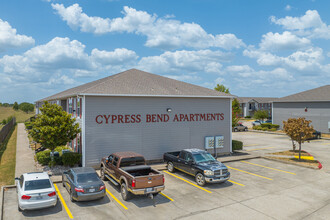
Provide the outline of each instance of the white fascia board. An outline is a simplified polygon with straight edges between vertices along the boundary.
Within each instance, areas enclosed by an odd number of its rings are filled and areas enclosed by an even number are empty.
[[[138,94],[102,94],[86,93],[82,93],[78,95],[89,96],[93,96],[118,97],[158,97],[175,98],[226,98],[231,99],[235,97],[233,96],[202,96],[184,95],[156,95]]]
[[[86,106],[85,96],[83,96],[82,109],[81,108],[82,114],[82,166],[85,167],[86,161],[85,163],[86,156],[85,158],[86,146],[85,133],[86,125],[85,118],[86,120],[85,114],[86,116],[86,110],[85,112]]]
[[[232,100],[230,100],[230,106],[229,104],[230,110],[230,153],[233,153],[232,146]]]

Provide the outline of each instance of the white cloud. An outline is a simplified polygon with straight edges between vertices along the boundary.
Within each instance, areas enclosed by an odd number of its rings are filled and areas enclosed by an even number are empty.
[[[126,49],[127,48],[118,48],[113,51],[109,51],[94,49],[92,50],[91,55],[93,57],[94,61],[100,63],[104,65],[115,65],[119,63],[128,63],[136,61],[138,57],[134,51]]]
[[[271,22],[283,26],[283,28],[288,30],[295,31],[295,34],[305,36],[309,38],[317,38],[330,39],[330,26],[323,22],[319,14],[316,10],[307,10],[305,14],[306,15],[304,15],[300,17],[295,17],[287,16],[283,18],[278,19],[273,16],[270,17]]]
[[[295,50],[303,48],[305,48],[311,44],[310,40],[306,38],[302,38],[298,37],[290,32],[286,31],[282,33],[282,34],[270,32],[262,36],[262,39],[260,44],[259,45],[260,49],[263,50],[277,51],[284,50]]]
[[[169,52],[165,52],[158,56],[154,56],[144,57],[140,60],[138,64],[138,68],[143,69],[147,71],[154,72],[170,73],[183,71],[189,73],[205,72],[210,73],[221,73],[221,69],[222,65],[219,61],[227,61],[232,55],[218,51],[205,50],[191,51],[182,50],[182,51]]]
[[[91,17],[84,13],[78,4],[74,4],[66,8],[61,4],[52,4],[52,6],[61,17],[73,29],[79,29],[83,32],[88,32],[98,34],[103,34],[113,32],[122,32],[139,34],[147,37],[146,46],[164,49],[172,49],[188,47],[203,49],[201,48],[217,47],[229,50],[245,46],[242,40],[237,38],[234,34],[221,34],[215,35],[209,34],[199,25],[195,23],[183,23],[177,20],[171,19],[172,17],[166,16],[162,18],[157,18],[157,15],[151,15],[144,11],[139,11],[126,5],[123,10],[123,17],[112,18],[114,19],[95,17]]]
[[[0,19],[0,52],[5,51],[12,48],[17,48],[29,46],[33,45],[35,42],[33,38],[25,35],[18,35],[16,29],[12,28],[10,24],[7,22]]]
[[[286,5],[285,9],[286,11],[290,11],[292,8],[292,6],[288,5]]]
[[[133,51],[123,48],[116,49],[113,51],[101,51],[97,49],[93,49],[90,55],[85,52],[85,45],[76,40],[71,40],[67,38],[56,37],[44,45],[40,45],[33,48],[20,55],[14,55],[12,56],[6,55],[0,58],[0,78],[8,80],[16,81],[27,83],[40,83],[40,85],[48,86],[58,84],[73,84],[78,83],[72,78],[80,76],[94,76],[104,72],[108,72],[108,74],[114,71],[126,69],[132,65],[136,65],[137,54]]]
[[[282,67],[291,68],[297,71],[308,72],[319,72],[323,58],[323,50],[320,48],[312,48],[305,50],[297,51],[286,57],[282,57],[272,54],[268,52],[265,52],[251,48],[243,51],[243,55],[248,57],[257,59],[257,64],[264,66],[277,66]]]

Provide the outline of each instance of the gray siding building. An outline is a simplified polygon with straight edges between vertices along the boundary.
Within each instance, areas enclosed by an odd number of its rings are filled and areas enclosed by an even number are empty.
[[[311,120],[314,128],[319,131],[323,133],[330,133],[330,85],[326,85],[321,87],[309,90],[281,98],[273,102],[273,117],[272,119],[274,124],[278,124],[283,128],[283,121],[285,121],[289,118],[293,118],[304,117],[308,120]]]
[[[255,111],[262,110],[266,110],[270,118],[272,115],[272,102],[278,99],[279,98],[269,97],[237,97],[238,102],[240,103],[241,113],[240,117],[245,117],[249,116],[253,117]]]
[[[37,106],[37,113],[42,103],[46,100],[60,105],[69,113],[76,118],[82,129],[82,133],[70,143],[73,150],[81,152],[83,156],[83,166],[99,166],[101,158],[114,152],[125,151],[134,151],[143,155],[150,161],[162,159],[164,152],[181,150],[187,148],[196,148],[205,149],[209,137],[223,137],[222,146],[216,150],[218,154],[226,154],[232,152],[231,139],[231,95],[149,73],[134,69],[127,71],[70,89],[38,101]],[[213,153],[213,148],[208,150]]]

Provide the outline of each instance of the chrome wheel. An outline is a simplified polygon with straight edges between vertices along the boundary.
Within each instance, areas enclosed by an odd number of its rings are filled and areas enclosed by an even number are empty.
[[[204,176],[200,173],[199,172],[196,176],[196,181],[198,185],[203,186],[205,185],[205,180]]]
[[[172,162],[168,162],[167,168],[169,172],[173,173],[174,171],[174,166]]]
[[[127,190],[126,184],[124,183],[122,183],[121,188],[121,195],[124,201],[126,201],[130,199],[130,195],[128,191]]]
[[[104,180],[105,180],[104,169],[104,167],[101,167],[100,171],[101,179]]]

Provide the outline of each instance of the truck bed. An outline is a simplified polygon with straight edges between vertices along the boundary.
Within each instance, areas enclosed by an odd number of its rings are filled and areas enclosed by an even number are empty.
[[[134,166],[122,167],[120,168],[134,177],[147,176],[152,175],[156,175],[160,174],[160,173],[152,169],[150,166],[146,165],[137,165],[139,166]]]

